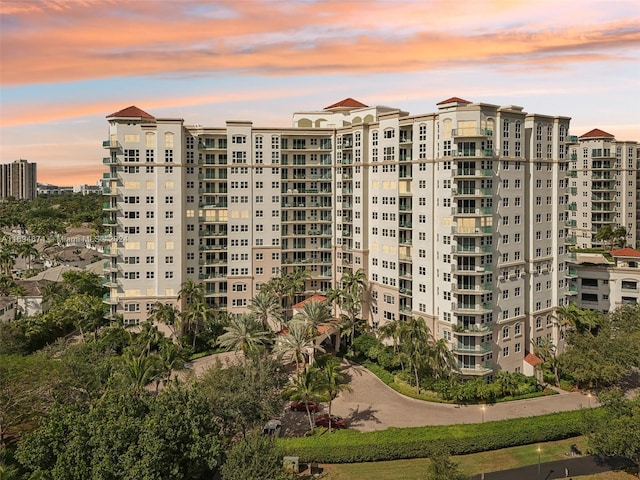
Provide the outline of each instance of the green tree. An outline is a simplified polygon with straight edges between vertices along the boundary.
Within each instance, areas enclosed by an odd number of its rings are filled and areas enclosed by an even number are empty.
[[[201,283],[197,283],[192,280],[193,279],[189,279],[182,283],[180,291],[178,293],[178,299],[183,301],[182,310],[184,311],[190,304],[199,302],[203,303],[205,301],[204,292],[204,285]]]
[[[134,395],[139,396],[142,394],[146,386],[150,384],[160,373],[161,369],[159,358],[155,356],[148,355],[144,352],[138,353],[128,350],[122,357],[122,376],[124,383],[131,391]]]
[[[269,323],[270,318],[281,324],[282,320],[282,308],[277,296],[265,290],[262,290],[252,298],[249,306],[249,310],[256,315],[262,324],[265,331],[272,329]]]
[[[430,455],[429,454],[430,462],[427,471],[426,480],[466,480],[468,477],[461,472],[457,464],[450,459],[449,451],[445,445],[437,443],[433,445]]]
[[[17,439],[22,431],[30,425],[34,424],[48,409],[53,402],[53,394],[55,386],[59,383],[57,374],[59,363],[50,360],[41,355],[20,356],[10,355],[2,355],[0,359],[0,452],[11,439]]]
[[[328,400],[329,428],[330,432],[332,428],[331,421],[332,401],[342,392],[351,392],[352,390],[348,384],[348,380],[338,359],[334,357],[329,357],[319,369],[319,378]]]
[[[205,372],[198,380],[198,387],[210,403],[225,436],[230,438],[245,433],[255,427],[261,427],[267,420],[276,416],[280,416],[283,408],[283,391],[288,375],[279,362],[269,359],[250,359],[242,365],[236,364],[222,366],[221,364],[214,365]]]
[[[152,306],[148,316],[149,320],[164,324],[170,329],[172,338],[179,338],[181,334],[181,324],[179,312],[174,305],[169,303],[167,304],[160,302],[155,302]]]
[[[225,329],[225,333],[218,337],[217,342],[218,345],[228,350],[241,351],[244,355],[245,360],[252,354],[256,352],[261,348],[265,347],[270,340],[270,336],[269,332],[262,330],[262,325],[252,314],[242,314],[242,315],[232,318],[229,325]]]
[[[293,321],[290,322],[287,332],[276,337],[274,352],[280,355],[291,353],[296,363],[296,372],[300,372],[300,363],[306,364],[307,359],[312,351],[317,351],[324,352],[323,348],[315,343],[312,327],[308,324],[301,321]]]
[[[198,334],[204,326],[212,317],[212,309],[208,306],[204,300],[199,300],[193,299],[187,306],[185,310],[181,313],[182,323],[186,330],[192,337],[192,349],[195,349]]]
[[[25,242],[17,244],[16,253],[24,259],[26,260],[26,265],[28,271],[31,267],[31,261],[33,257],[39,256],[39,251],[35,248],[35,244],[31,242]]]
[[[299,313],[294,316],[294,320],[302,322],[310,326],[315,333],[319,326],[329,323],[332,318],[330,307],[327,302],[323,301],[311,300],[304,303]]]
[[[409,317],[411,318],[402,324],[400,332],[400,356],[413,372],[416,386],[416,390],[419,394],[420,388],[420,371],[426,366],[429,353],[430,332],[428,327],[422,318]]]
[[[590,450],[598,454],[610,456],[618,456],[626,458],[634,462],[640,467],[640,397],[630,400],[625,398],[619,390],[608,393],[602,394],[599,397],[605,411],[605,415],[596,415],[593,411],[585,412],[585,430]],[[640,468],[637,476],[640,480]]]
[[[283,451],[276,444],[272,437],[260,436],[257,432],[237,440],[227,452],[226,457],[221,469],[222,480],[292,480],[294,477],[283,470]]]
[[[292,400],[307,400],[320,398],[325,392],[325,387],[317,369],[311,368],[307,368],[296,377],[291,379],[289,384],[285,391],[285,396]],[[311,431],[313,432],[314,428],[314,423],[307,403],[306,411]]]
[[[533,349],[534,354],[538,356],[544,362],[543,365],[547,366],[554,373],[554,381],[556,386],[560,384],[559,371],[559,361],[556,347],[550,339],[542,338],[538,343],[534,344]]]
[[[444,338],[439,340],[430,342],[428,353],[427,364],[432,374],[435,379],[448,378],[456,365],[456,359]]]

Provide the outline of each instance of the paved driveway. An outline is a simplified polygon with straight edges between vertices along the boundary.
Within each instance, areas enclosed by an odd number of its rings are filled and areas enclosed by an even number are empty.
[[[471,423],[531,416],[563,411],[575,410],[596,405],[596,399],[581,393],[562,393],[557,395],[524,400],[486,405],[484,414],[480,405],[462,406],[427,402],[406,397],[396,392],[386,385],[364,367],[357,365],[350,365],[345,372],[351,377],[351,386],[354,392],[343,392],[333,403],[332,412],[348,419],[350,428],[362,431],[381,430],[390,427],[407,427]]]

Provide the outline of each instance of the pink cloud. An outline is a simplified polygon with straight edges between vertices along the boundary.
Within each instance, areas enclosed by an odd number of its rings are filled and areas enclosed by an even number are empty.
[[[281,2],[217,2],[213,5],[225,10],[222,18],[199,12],[202,5],[189,2],[136,2],[125,7],[119,2],[40,2],[29,8],[10,2],[7,9],[18,28],[5,28],[3,34],[2,83],[9,85],[169,73],[186,74],[197,72],[248,72],[269,75],[313,73],[410,71],[436,66],[494,62],[498,67],[511,58],[521,62],[542,57],[549,63],[590,61],[588,57],[572,55],[584,51],[607,58],[619,58],[619,50],[632,47],[640,43],[640,27],[635,19],[541,30],[523,27],[503,32],[500,23],[474,22],[485,29],[465,28],[478,6],[464,8],[465,2],[423,2],[401,6],[386,2],[370,2],[364,10],[362,2],[324,2],[299,3]],[[494,0],[498,12],[509,12],[523,4]],[[460,29],[442,28],[454,21],[460,22]]]

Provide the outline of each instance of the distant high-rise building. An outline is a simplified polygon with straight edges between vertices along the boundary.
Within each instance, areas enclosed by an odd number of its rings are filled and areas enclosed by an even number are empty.
[[[571,301],[576,289],[569,265],[577,237],[591,239],[591,228],[610,223],[625,225],[635,240],[635,164],[640,148],[635,142],[615,143],[607,134],[569,135],[570,117],[526,113],[522,107],[475,103],[455,97],[439,102],[435,112],[415,116],[393,107],[368,106],[349,98],[320,110],[294,113],[292,128],[254,127],[250,121],[227,121],[223,127],[188,126],[180,118],[157,118],[133,106],[108,116],[109,138],[102,143],[110,155],[102,160],[108,166],[104,225],[111,229],[112,243],[106,250],[110,313],[123,315],[126,324],[142,321],[155,302],[178,304],[178,291],[185,280],[203,282],[208,304],[242,314],[263,284],[278,274],[300,268],[310,272],[303,286],[306,296],[338,287],[344,273],[363,270],[368,286],[362,312],[371,329],[414,316],[425,320],[435,338],[447,341],[463,375],[489,377],[498,371],[524,371],[526,354],[541,340],[562,341],[554,309]],[[578,148],[584,144],[587,166],[577,162]],[[607,212],[620,208],[620,218]],[[624,191],[624,201],[614,190]]]
[[[21,159],[8,164],[4,164],[0,165],[0,198],[4,199],[9,198],[32,200],[36,195],[36,189],[37,177],[36,168],[37,164],[26,161],[28,160]]]

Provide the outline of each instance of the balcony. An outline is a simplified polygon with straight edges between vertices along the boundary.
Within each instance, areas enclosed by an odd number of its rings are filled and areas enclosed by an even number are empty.
[[[119,149],[121,148],[121,144],[116,140],[107,140],[102,143],[103,148],[115,149]]]
[[[117,220],[110,218],[104,217],[106,218],[103,218],[102,224],[108,226],[116,226],[117,224]]]
[[[485,137],[494,135],[492,129],[480,128],[462,128],[460,129],[452,129],[451,132],[452,137],[473,138]]]
[[[568,227],[576,227],[577,225],[577,221],[575,220],[569,220],[565,221],[565,226]]]
[[[577,278],[577,269],[575,268],[568,268],[565,273],[565,277],[570,278]]]
[[[459,364],[457,369],[462,375],[469,376],[482,376],[493,373],[492,362],[488,361],[474,366],[464,366]]]
[[[475,197],[490,196],[494,195],[492,189],[482,188],[484,189],[470,189],[452,189],[452,196],[473,196]]]
[[[412,294],[412,290],[405,288],[400,288],[399,291],[400,295],[403,296],[411,296]]]
[[[491,207],[483,207],[479,208],[469,207],[453,207],[451,212],[453,216],[486,215],[492,215],[493,211]]]
[[[489,234],[492,233],[492,226],[470,227],[456,226],[452,226],[451,231],[452,234],[461,235],[485,234]]]
[[[117,159],[113,159],[110,157],[105,157],[102,159],[102,163],[105,164],[116,164],[118,163]]]
[[[470,354],[475,355],[482,355],[492,351],[491,345],[485,345],[487,344],[479,345],[468,345],[458,344],[454,345],[452,349],[454,353]]]
[[[468,304],[464,303],[452,303],[452,309],[454,313],[462,314],[469,313],[479,313],[479,314],[492,312],[493,306],[491,302],[487,302],[483,303],[472,303]]]
[[[577,211],[577,205],[576,203],[573,203],[565,205],[565,210],[570,211]]]
[[[454,171],[453,177],[492,177],[494,174],[493,170],[483,169],[461,169],[459,168]]]
[[[475,246],[457,245],[452,246],[452,252],[458,254],[475,254],[492,253],[492,246],[487,245],[483,246]]]
[[[467,294],[482,294],[493,291],[493,285],[489,283],[470,285],[460,284],[456,283],[452,283],[452,290],[454,293]]]
[[[577,239],[576,236],[568,236],[564,238],[564,242],[565,244],[574,245],[577,243]]]
[[[462,324],[454,325],[453,330],[454,335],[461,336],[481,336],[492,331],[493,323],[485,323],[483,324],[476,324],[464,325]]]

